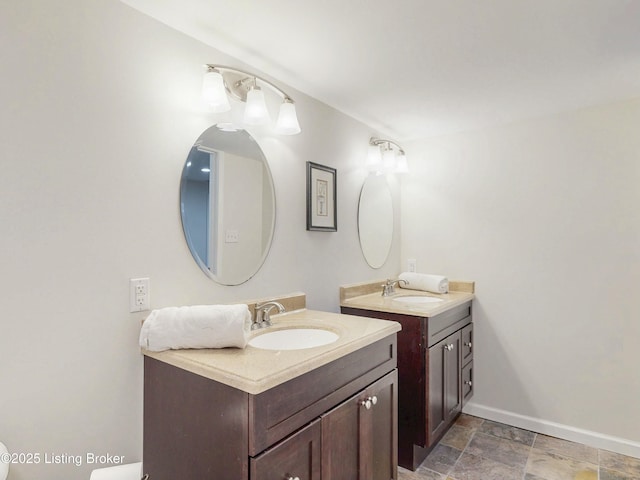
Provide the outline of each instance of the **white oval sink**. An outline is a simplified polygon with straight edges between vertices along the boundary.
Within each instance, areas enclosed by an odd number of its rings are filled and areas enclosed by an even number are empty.
[[[326,345],[335,342],[340,337],[335,333],[324,329],[306,328],[289,328],[260,334],[251,339],[248,343],[253,347],[270,350],[295,350],[311,348]]]
[[[394,297],[393,301],[404,303],[412,305],[418,305],[438,303],[443,301],[442,299],[434,297],[426,296],[401,296],[399,297]]]

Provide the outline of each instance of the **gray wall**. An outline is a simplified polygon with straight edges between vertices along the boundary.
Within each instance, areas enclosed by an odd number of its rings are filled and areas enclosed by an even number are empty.
[[[214,120],[198,106],[203,63],[212,62],[252,69],[143,15],[115,0],[27,0],[0,2],[0,106],[0,226],[0,285],[2,312],[0,340],[0,439],[11,451],[75,455],[92,453],[124,455],[126,463],[142,459],[142,358],[136,343],[143,314],[129,314],[129,277],[150,276],[152,307],[231,302],[297,291],[307,292],[310,308],[338,311],[338,285],[396,274],[399,266],[399,243],[395,242],[391,257],[381,271],[370,270],[360,252],[356,224],[358,195],[366,173],[362,169],[371,129],[281,84],[295,98],[303,133],[294,137],[275,137],[264,131],[252,130],[270,162],[277,196],[277,220],[273,246],[264,266],[252,280],[238,287],[216,286],[195,264],[185,243],[179,215],[179,182],[183,164],[194,141]],[[328,165],[338,169],[338,233],[307,232],[305,228],[305,161]],[[41,465],[13,465],[9,479],[87,480],[94,465]]]
[[[640,338],[637,303],[640,272],[640,99],[471,133],[440,137],[410,144],[412,174],[402,188],[402,260],[417,258],[419,270],[477,281],[474,367],[476,392],[468,411],[490,418],[562,436],[640,457],[640,420],[635,399],[640,398],[640,350],[635,346]]]

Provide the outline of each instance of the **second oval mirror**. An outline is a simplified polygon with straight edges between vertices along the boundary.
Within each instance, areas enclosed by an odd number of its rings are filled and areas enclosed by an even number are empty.
[[[266,158],[254,138],[246,130],[229,128],[223,125],[214,125],[206,130],[196,141],[189,154],[182,172],[180,195],[182,223],[186,240],[193,257],[202,270],[216,282],[226,285],[237,285],[245,282],[253,276],[263,264],[271,245],[275,224],[275,197],[273,181]]]
[[[393,204],[391,192],[384,176],[370,175],[365,181],[361,191],[358,210],[358,230],[362,252],[368,264],[373,268],[380,268],[386,261],[391,248],[393,236]]]

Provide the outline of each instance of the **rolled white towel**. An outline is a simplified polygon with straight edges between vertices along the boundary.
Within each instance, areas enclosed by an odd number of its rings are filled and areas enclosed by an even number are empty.
[[[161,351],[171,349],[186,349],[219,348],[231,347],[244,348],[247,344],[251,321],[251,317],[246,303],[236,305],[210,305],[171,307],[153,310],[143,323],[140,334],[139,343],[141,347],[150,351]]]
[[[405,285],[400,285],[401,287],[416,290],[421,290],[436,293],[448,293],[449,289],[448,278],[440,275],[424,274],[412,272],[404,272],[399,275],[399,279],[405,280],[409,284]]]

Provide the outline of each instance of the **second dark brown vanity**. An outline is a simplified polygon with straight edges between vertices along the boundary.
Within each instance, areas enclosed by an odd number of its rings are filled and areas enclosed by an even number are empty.
[[[398,345],[398,464],[413,471],[421,464],[435,444],[441,439],[460,413],[464,404],[473,394],[473,353],[472,292],[463,292],[440,295],[444,300],[435,306],[421,307],[403,305],[393,300],[403,295],[429,295],[424,292],[418,292],[402,289],[390,297],[380,297],[380,281],[369,285],[378,291],[366,295],[367,286],[353,297],[343,291],[346,287],[341,288],[341,313],[396,321],[403,326],[397,337]]]

